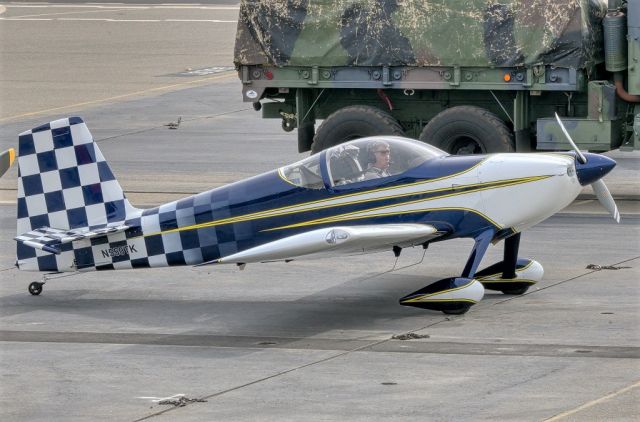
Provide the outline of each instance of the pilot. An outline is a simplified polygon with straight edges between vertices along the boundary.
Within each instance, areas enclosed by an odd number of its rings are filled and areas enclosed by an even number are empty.
[[[368,166],[364,174],[364,180],[387,177],[391,175],[389,172],[390,158],[390,147],[387,142],[380,140],[376,140],[369,143],[367,147],[368,157]]]

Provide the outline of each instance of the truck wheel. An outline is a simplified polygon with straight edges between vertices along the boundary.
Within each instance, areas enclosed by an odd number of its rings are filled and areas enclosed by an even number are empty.
[[[502,120],[492,113],[483,108],[472,106],[456,106],[443,111],[430,120],[423,130],[419,138],[422,141],[435,146],[451,154],[478,154],[500,152],[513,152],[515,148],[512,133]]]
[[[315,153],[350,140],[369,136],[386,135],[404,136],[404,131],[395,118],[389,114],[375,107],[357,105],[342,108],[328,116],[318,128],[315,135],[311,150]]]

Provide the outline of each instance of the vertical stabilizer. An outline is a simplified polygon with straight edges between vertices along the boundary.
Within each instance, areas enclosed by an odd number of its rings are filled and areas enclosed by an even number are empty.
[[[25,132],[19,135],[18,166],[17,235],[45,227],[63,230],[82,229],[92,230],[119,224],[140,213],[127,200],[122,189],[82,119],[77,116],[54,121]],[[18,260],[36,257],[35,250],[18,243]]]

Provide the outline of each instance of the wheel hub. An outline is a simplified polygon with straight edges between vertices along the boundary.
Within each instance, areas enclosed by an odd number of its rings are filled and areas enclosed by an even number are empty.
[[[472,137],[468,136],[463,136],[453,140],[451,145],[450,152],[455,155],[479,154],[483,153],[482,148],[477,140]]]

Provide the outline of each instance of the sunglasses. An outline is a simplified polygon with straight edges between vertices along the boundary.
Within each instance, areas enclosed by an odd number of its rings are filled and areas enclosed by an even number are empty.
[[[390,154],[390,150],[382,150],[378,151],[374,151],[375,153],[386,154],[384,155],[389,154]]]

